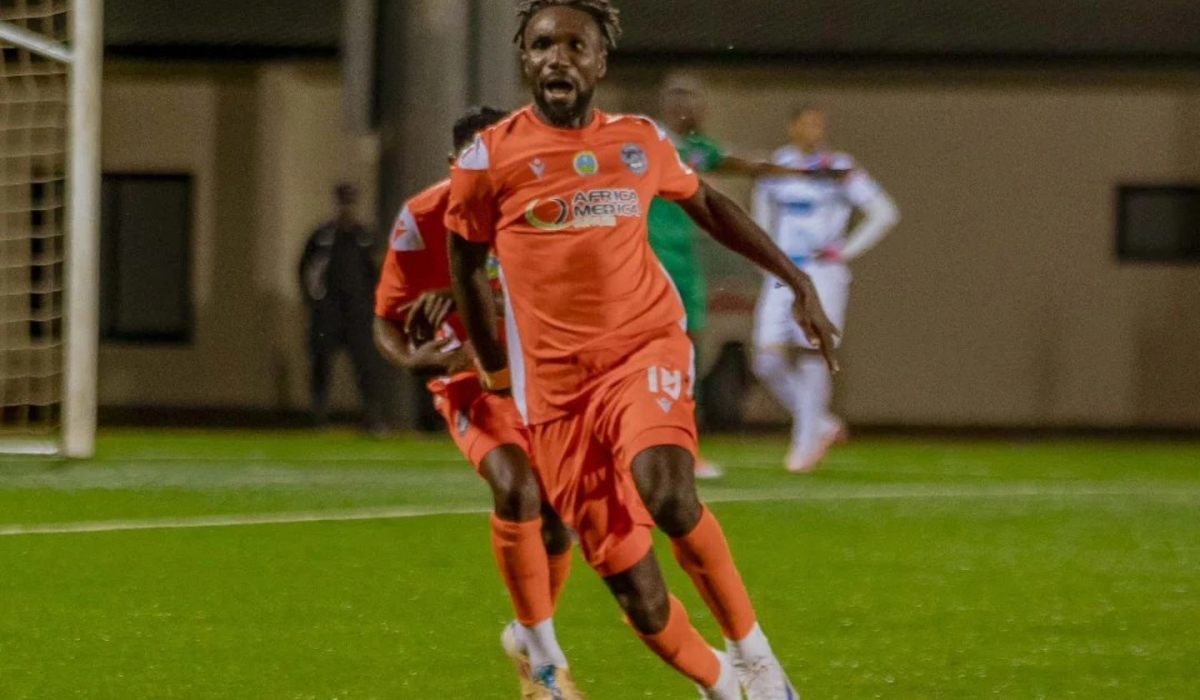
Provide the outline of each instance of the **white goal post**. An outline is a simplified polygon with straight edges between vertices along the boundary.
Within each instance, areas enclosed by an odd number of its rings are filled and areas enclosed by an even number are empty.
[[[95,449],[100,250],[100,150],[103,0],[13,0],[0,5],[0,229],[0,454],[51,454],[89,458]]]

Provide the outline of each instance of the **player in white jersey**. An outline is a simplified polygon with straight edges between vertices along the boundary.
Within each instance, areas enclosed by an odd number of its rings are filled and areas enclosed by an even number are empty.
[[[772,160],[780,166],[813,172],[813,176],[772,177],[759,180],[754,192],[754,217],[800,268],[812,278],[829,317],[843,333],[851,274],[846,264],[877,244],[899,220],[898,210],[886,192],[846,154],[828,150],[825,145],[825,115],[818,107],[806,106],[796,110],[789,125],[790,144],[776,151]],[[768,275],[756,310],[754,371],[793,416],[792,443],[786,459],[787,470],[797,473],[812,472],[834,443],[845,436],[845,426],[828,410],[833,386],[819,351],[815,352],[789,314],[793,299],[789,288]],[[856,209],[862,215],[858,225],[846,232]]]

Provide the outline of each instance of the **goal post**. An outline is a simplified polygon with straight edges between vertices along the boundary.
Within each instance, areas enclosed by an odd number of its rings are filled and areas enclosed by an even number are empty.
[[[0,4],[0,261],[0,454],[53,454],[75,457],[91,457],[95,446],[100,247],[100,135],[103,0],[9,0]]]

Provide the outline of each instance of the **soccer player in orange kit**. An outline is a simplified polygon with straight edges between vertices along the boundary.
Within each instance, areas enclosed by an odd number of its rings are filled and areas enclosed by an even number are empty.
[[[394,364],[411,369],[440,372],[428,387],[456,445],[494,492],[494,510],[491,521],[493,551],[518,619],[506,627],[503,637],[504,650],[516,661],[524,700],[583,700],[568,671],[567,661],[554,633],[553,614],[570,566],[570,537],[555,513],[543,504],[541,490],[530,465],[528,432],[512,400],[482,391],[461,326],[452,312],[445,220],[450,188],[448,180],[435,184],[406,202],[394,226],[376,294],[375,338],[382,355]],[[477,132],[505,118],[508,113],[484,106],[467,112],[453,125],[456,153],[471,144]]]
[[[736,203],[707,186],[679,158],[667,134],[646,118],[604,114],[592,108],[595,85],[606,73],[608,52],[620,36],[618,13],[608,0],[527,0],[521,4],[518,43],[534,103],[486,131],[461,155],[452,171],[449,211],[451,272],[458,311],[474,346],[485,389],[512,393],[529,427],[533,454],[550,504],[578,534],[585,559],[604,579],[644,644],[699,686],[705,699],[740,700],[743,689],[750,700],[794,700],[797,696],[760,626],[719,524],[698,499],[693,478],[697,441],[693,399],[692,347],[685,333],[682,303],[649,246],[645,214],[655,195],[678,202],[702,228],[794,289],[793,316],[814,346],[823,349],[832,371],[835,329],[826,317],[811,282]],[[669,595],[651,546],[652,524],[670,536],[675,555],[719,623],[728,645],[725,654],[711,649],[692,625],[680,602]],[[505,291],[507,354],[497,333],[486,265],[494,246]]]

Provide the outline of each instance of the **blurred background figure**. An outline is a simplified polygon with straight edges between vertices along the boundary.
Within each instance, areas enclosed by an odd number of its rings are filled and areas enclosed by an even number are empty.
[[[846,264],[876,245],[899,220],[898,210],[886,192],[846,154],[830,150],[826,145],[826,119],[823,110],[811,104],[796,109],[788,126],[790,144],[776,151],[772,159],[780,166],[811,172],[811,176],[770,177],[759,181],[754,193],[754,216],[798,266],[813,278],[824,306],[832,321],[844,332],[851,275]],[[845,424],[830,412],[832,381],[820,353],[813,349],[791,317],[792,291],[771,277],[765,279],[754,322],[755,370],[766,386],[792,414],[792,439],[785,465],[790,472],[812,472],[833,444],[848,438]],[[846,234],[854,216],[858,223]]]
[[[373,256],[374,243],[372,234],[357,218],[358,190],[350,183],[340,183],[334,190],[336,210],[334,219],[318,227],[309,237],[300,262],[300,277],[303,294],[309,309],[309,349],[311,361],[311,408],[314,424],[324,427],[329,423],[329,385],[337,353],[344,348],[348,350],[352,361],[363,406],[364,426],[371,435],[381,436],[387,432],[379,392],[382,370],[372,335],[373,311],[376,267]]]
[[[753,163],[727,154],[719,144],[705,133],[704,128],[707,112],[707,101],[702,81],[689,74],[679,73],[668,76],[663,82],[660,93],[661,124],[666,128],[684,162],[701,174],[743,175],[753,177],[775,169],[768,163]],[[697,253],[696,242],[699,232],[697,226],[677,204],[658,198],[652,203],[648,219],[650,243],[681,296],[687,317],[687,332],[697,350],[702,344],[702,336],[708,323],[708,294],[703,265]],[[700,457],[696,463],[696,477],[704,479],[719,478],[723,473],[718,464]],[[703,412],[703,396],[697,396],[697,409]]]

